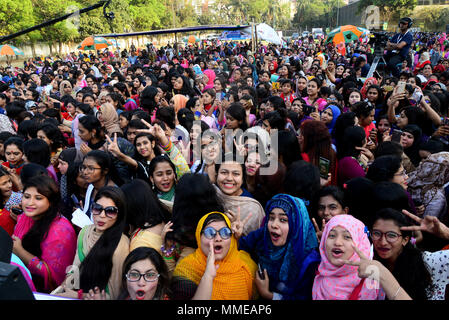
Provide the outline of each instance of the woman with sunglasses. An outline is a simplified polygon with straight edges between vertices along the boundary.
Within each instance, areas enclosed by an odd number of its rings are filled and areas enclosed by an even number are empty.
[[[237,241],[231,230],[231,222],[227,216],[219,212],[211,212],[202,217],[197,226],[195,235],[198,248],[194,252],[180,261],[174,271],[171,286],[174,299],[213,300],[249,300],[255,298],[257,292],[254,287],[255,274],[257,267],[248,253],[238,250]]]
[[[70,270],[67,274],[64,283],[53,294],[66,297],[82,299],[86,298],[89,294],[89,290],[103,291],[104,289],[107,299],[116,300],[121,292],[123,264],[129,252],[129,238],[124,234],[126,210],[126,199],[122,190],[117,187],[106,186],[100,189],[96,195],[91,208],[93,224],[84,227],[79,233],[76,253]]]
[[[410,225],[410,221],[407,216],[419,221],[421,219],[403,210],[403,213],[390,208],[379,210],[375,215],[370,230],[370,236],[373,242],[374,250],[374,258],[380,262],[390,271],[399,283],[401,288],[407,292],[413,300],[443,300],[445,297],[445,292],[446,286],[449,282],[447,263],[449,258],[447,251],[442,251],[430,252],[426,251],[422,252],[418,249],[410,242],[411,236],[410,230],[418,229]]]

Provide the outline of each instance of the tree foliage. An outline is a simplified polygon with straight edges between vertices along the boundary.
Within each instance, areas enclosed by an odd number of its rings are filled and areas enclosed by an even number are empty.
[[[412,17],[414,20],[415,26],[418,26],[425,30],[436,31],[445,31],[445,26],[449,21],[449,8],[447,7],[442,8],[441,6],[424,6],[416,10]]]

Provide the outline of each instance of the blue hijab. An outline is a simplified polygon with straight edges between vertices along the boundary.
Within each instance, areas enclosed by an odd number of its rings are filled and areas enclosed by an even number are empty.
[[[251,233],[246,237],[240,239],[240,245],[239,249],[252,253],[253,259],[259,263],[262,269],[266,269],[269,277],[270,291],[281,294],[283,300],[306,300],[311,299],[311,290],[315,275],[315,271],[320,262],[320,256],[317,250],[318,243],[315,231],[303,200],[286,194],[278,194],[267,202],[265,211],[267,216],[263,227]],[[274,208],[280,208],[288,215],[289,231],[285,245],[281,247],[273,246],[268,229],[268,216]]]
[[[338,117],[340,116],[341,112],[340,108],[338,106],[334,105],[330,105],[328,106],[321,111],[323,112],[327,109],[331,109],[333,116],[333,117],[332,121],[328,124],[326,124],[331,134],[334,127]]]

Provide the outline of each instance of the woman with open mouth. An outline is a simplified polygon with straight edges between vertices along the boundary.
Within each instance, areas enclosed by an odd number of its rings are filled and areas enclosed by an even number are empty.
[[[122,281],[122,290],[117,300],[165,300],[169,299],[169,274],[163,258],[155,249],[146,247],[138,247],[130,252],[123,264]],[[90,290],[85,300],[106,300],[106,292],[97,288]]]
[[[318,251],[318,242],[305,205],[303,200],[286,194],[278,194],[268,201],[266,207],[266,217],[264,225],[258,230],[252,232],[247,236],[239,239],[239,249],[248,252],[259,263],[259,270],[255,282],[260,294],[264,299],[273,300],[310,300],[313,281],[320,259]],[[240,236],[245,221],[241,223],[238,215],[231,217],[237,221],[232,224],[240,227],[233,230],[236,237]]]
[[[93,223],[82,228],[78,236],[77,250],[72,265],[62,285],[51,293],[56,295],[71,298],[86,299],[91,294],[90,289],[96,292],[104,290],[106,299],[114,300],[118,298],[121,288],[123,262],[129,253],[129,238],[124,234],[126,210],[125,197],[123,191],[117,187],[106,186],[100,189],[96,195],[91,208]]]
[[[198,248],[194,252],[180,261],[174,270],[171,288],[173,292],[173,299],[214,300],[249,300],[255,298],[256,292],[253,288],[254,277],[257,267],[248,253],[238,250],[237,241],[231,230],[231,222],[225,214],[218,212],[210,212],[200,219],[195,234]]]
[[[372,259],[371,247],[365,225],[359,220],[349,214],[334,216],[325,226],[320,246],[321,263],[318,268],[318,272],[315,278],[312,291],[313,300],[383,300],[387,298],[391,300],[410,300],[410,296],[401,287],[391,272],[380,263]],[[374,278],[366,279],[372,275]]]
[[[318,273],[315,278],[312,291],[313,300],[349,300],[354,293],[352,300],[374,300],[383,299],[379,290],[374,290],[367,288],[367,283],[358,277],[357,267],[345,264],[342,260],[358,261],[360,259],[355,252],[352,246],[353,244],[368,257],[370,257],[370,243],[363,223],[350,215],[338,215],[331,218],[325,226],[319,248],[321,257],[321,262],[318,268]]]

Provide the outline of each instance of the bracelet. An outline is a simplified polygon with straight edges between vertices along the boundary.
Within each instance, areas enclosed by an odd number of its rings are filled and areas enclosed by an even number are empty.
[[[164,244],[162,244],[161,247],[161,251],[165,257],[171,257],[173,254],[175,247],[174,243],[167,251],[165,248]]]
[[[392,299],[395,300],[395,299],[399,292],[401,288],[401,286],[399,286],[395,294]]]
[[[79,289],[77,293],[78,293],[78,299],[81,300],[83,299],[83,289]]]

